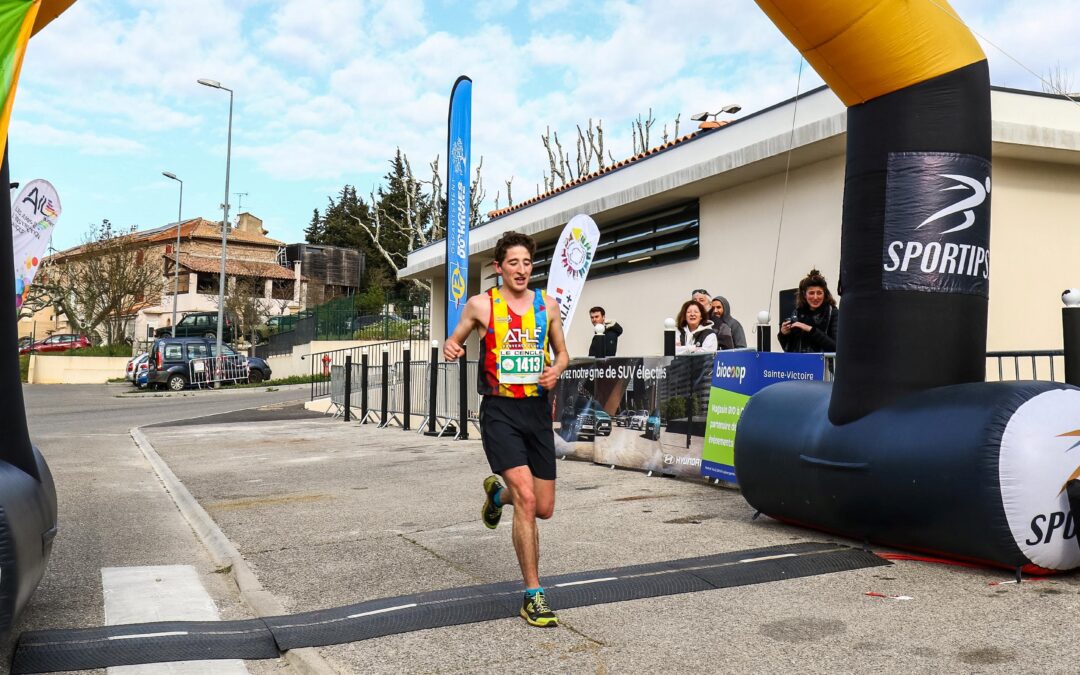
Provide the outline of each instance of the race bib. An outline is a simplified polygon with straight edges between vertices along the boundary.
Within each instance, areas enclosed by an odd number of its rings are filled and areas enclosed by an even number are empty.
[[[544,350],[525,350],[505,349],[500,351],[498,359],[499,367],[498,377],[501,384],[537,384],[544,365]]]

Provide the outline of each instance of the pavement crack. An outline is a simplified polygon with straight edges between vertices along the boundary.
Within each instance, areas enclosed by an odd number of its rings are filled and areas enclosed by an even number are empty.
[[[572,626],[565,618],[561,618],[559,622],[560,626],[565,628],[571,632],[598,647],[606,647],[607,645],[602,641],[592,637],[580,630]]]
[[[475,574],[470,570],[423,544],[403,533],[397,533],[400,538],[424,551],[449,566],[453,569],[480,583],[484,580]]]

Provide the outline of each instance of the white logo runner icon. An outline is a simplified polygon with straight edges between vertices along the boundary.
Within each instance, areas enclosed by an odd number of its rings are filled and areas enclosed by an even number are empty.
[[[985,186],[979,181],[968,176],[949,174],[941,174],[941,177],[948,178],[961,183],[961,185],[953,185],[941,190],[965,190],[969,188],[973,191],[972,195],[933,214],[914,229],[919,229],[925,225],[945,217],[963,211],[965,220],[962,224],[941,233],[946,234],[963,230],[973,226],[975,219],[973,210],[984,202],[990,190],[990,178],[986,177]]]

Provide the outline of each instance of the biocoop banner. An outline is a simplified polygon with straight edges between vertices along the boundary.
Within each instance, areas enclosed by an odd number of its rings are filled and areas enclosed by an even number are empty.
[[[713,367],[700,475],[733,483],[737,482],[734,455],[734,446],[737,424],[747,403],[752,395],[772,384],[785,381],[822,381],[825,375],[824,358],[822,354],[794,354],[748,351],[721,351],[716,354]]]
[[[568,334],[575,310],[599,242],[600,234],[597,226],[590,216],[579,214],[572,218],[564,228],[552,257],[547,288],[547,295],[556,299],[560,307],[564,336]]]
[[[26,298],[41,261],[50,243],[56,223],[61,213],[61,204],[55,189],[47,180],[37,179],[27,184],[18,195],[12,206],[12,230],[15,273],[15,301],[16,311],[21,308]]]
[[[472,80],[466,76],[462,76],[455,82],[451,95],[448,119],[447,186],[446,286],[447,292],[446,317],[446,335],[449,336],[457,325],[468,297],[468,266],[470,211],[471,93]]]

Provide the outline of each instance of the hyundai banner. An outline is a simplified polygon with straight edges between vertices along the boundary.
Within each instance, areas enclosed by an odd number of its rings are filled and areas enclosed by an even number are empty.
[[[794,354],[748,351],[721,351],[716,354],[713,364],[701,468],[701,475],[736,484],[736,470],[734,464],[734,448],[737,424],[751,396],[769,385],[785,381],[821,381],[824,377],[824,356],[820,354]]]
[[[15,274],[15,310],[21,309],[42,259],[50,243],[56,223],[61,213],[61,204],[55,189],[48,181],[37,179],[28,183],[18,195],[12,205],[12,232]]]
[[[572,218],[564,228],[552,256],[546,295],[555,299],[559,303],[564,336],[569,334],[570,325],[599,242],[600,234],[597,225],[588,215],[578,214]]]
[[[466,76],[462,76],[455,82],[451,95],[448,122],[447,180],[446,277],[447,300],[446,311],[446,335],[450,335],[457,325],[468,297],[468,267],[470,212],[471,93],[472,80]]]

